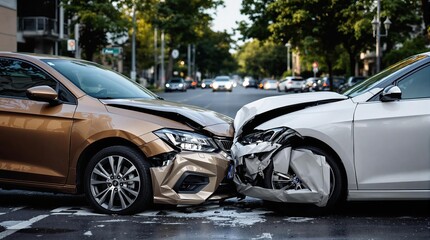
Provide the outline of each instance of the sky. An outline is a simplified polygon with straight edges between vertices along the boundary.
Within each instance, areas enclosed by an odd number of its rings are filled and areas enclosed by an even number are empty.
[[[225,7],[218,7],[213,21],[212,30],[217,31],[222,31],[226,30],[229,33],[233,33],[233,29],[237,28],[238,24],[236,24],[237,21],[246,20],[247,18],[240,13],[241,5],[242,0],[224,0]],[[241,36],[237,30],[235,34],[231,39],[236,40],[236,45],[240,46],[245,43],[238,38]],[[236,51],[233,45],[229,52],[233,53]]]
[[[241,4],[242,0],[224,0],[224,3],[225,7],[221,7],[217,8],[217,12],[214,18],[212,29],[215,31],[222,31],[227,30],[227,32],[232,33],[233,31],[232,29],[237,27],[236,21],[246,20],[245,16],[241,15],[240,12]]]

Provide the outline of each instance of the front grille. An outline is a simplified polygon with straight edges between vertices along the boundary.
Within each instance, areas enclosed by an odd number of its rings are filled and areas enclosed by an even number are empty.
[[[230,139],[215,139],[216,142],[220,148],[224,151],[229,153],[231,148],[233,144],[233,141]]]

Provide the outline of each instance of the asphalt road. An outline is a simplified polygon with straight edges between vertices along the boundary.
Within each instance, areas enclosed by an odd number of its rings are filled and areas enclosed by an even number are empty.
[[[273,90],[262,90],[251,88],[236,87],[232,92],[220,91],[222,92],[213,92],[209,89],[190,89],[185,92],[180,92],[156,93],[160,96],[169,101],[171,101],[198,106],[218,112],[222,113],[233,118],[235,117],[237,111],[244,105],[253,101],[266,97],[285,94],[284,92],[280,92]]]
[[[284,239],[290,238],[297,239],[430,239],[430,201],[398,202],[358,202],[348,203],[329,214],[315,214],[298,205],[272,204],[257,199],[247,198],[243,200],[231,199],[224,202],[210,202],[197,206],[169,206],[157,205],[146,211],[132,216],[103,215],[94,213],[83,197],[59,194],[0,190],[0,239],[147,239]],[[189,90],[185,93],[158,93],[167,100],[200,106],[234,117],[237,110],[246,103],[260,98],[284,93],[251,89],[245,89],[238,87],[232,92],[214,92],[200,89]]]

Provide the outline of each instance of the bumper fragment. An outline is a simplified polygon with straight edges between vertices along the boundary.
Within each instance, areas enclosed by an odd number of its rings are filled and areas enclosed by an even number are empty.
[[[199,204],[204,202],[210,198],[217,199],[213,195],[220,185],[227,173],[230,164],[230,160],[222,154],[218,153],[183,152],[176,155],[172,162],[166,166],[160,167],[154,167],[150,169],[154,196],[154,203],[167,204]],[[182,183],[186,177],[191,175],[198,176],[194,179],[204,179],[204,182],[195,182],[197,186],[199,184],[204,187],[193,192],[179,191],[178,184]]]
[[[235,164],[236,168],[244,168],[244,171],[237,171],[234,180],[238,193],[266,200],[280,202],[303,203],[312,203],[318,206],[326,206],[329,197],[330,187],[330,167],[323,156],[314,154],[312,151],[304,149],[293,149],[290,147],[282,148],[282,145],[270,142],[263,142],[256,144],[243,145],[236,142],[232,149],[232,153],[235,159]],[[264,173],[270,164],[273,164],[273,171],[285,176],[289,174],[290,170],[295,173],[295,175],[302,183],[303,189],[273,189],[262,186],[257,180],[265,177]]]

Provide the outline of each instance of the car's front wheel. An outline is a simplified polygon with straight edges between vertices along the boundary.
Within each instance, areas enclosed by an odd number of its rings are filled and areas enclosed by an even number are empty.
[[[326,161],[330,167],[330,179],[329,198],[324,210],[330,210],[335,205],[342,200],[344,195],[343,192],[345,187],[345,183],[342,177],[342,172],[339,166],[334,157],[329,154],[325,151],[319,148],[311,146],[302,146],[295,149],[306,149],[311,151],[315,154],[320,155],[325,157]],[[303,183],[295,173],[290,169],[287,174],[278,173],[273,167],[273,163],[270,163],[265,172],[264,183],[266,188],[274,189],[295,190],[300,190],[306,188],[306,183]]]
[[[121,146],[111,146],[103,149],[92,157],[86,169],[84,177],[84,184],[86,196],[90,203],[98,212],[110,214],[130,214],[138,212],[148,207],[152,201],[152,193],[149,169],[149,165],[145,160],[142,155],[129,147]]]

